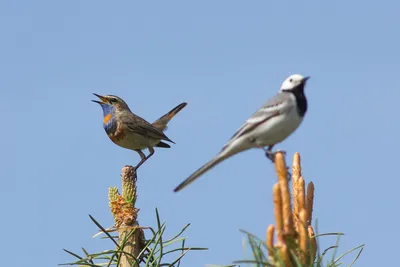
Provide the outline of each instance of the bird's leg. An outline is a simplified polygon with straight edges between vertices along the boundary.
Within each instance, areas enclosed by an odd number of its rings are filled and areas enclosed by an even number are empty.
[[[148,148],[150,153],[149,154],[146,159],[149,159],[155,152],[154,148],[152,147],[150,147]]]
[[[276,153],[272,152],[273,144],[272,146],[268,146],[268,149],[265,150],[266,157],[272,161],[273,164],[275,161],[275,154]]]
[[[151,147],[148,148],[150,153],[148,156],[144,156],[146,155],[140,150],[135,150],[138,154],[139,152],[140,158],[141,156],[141,161],[134,167],[135,171],[146,161],[155,153],[155,150]]]
[[[146,161],[153,155],[155,151],[154,150],[150,145],[148,145],[149,152],[150,152],[148,156],[146,157],[144,153],[140,150],[139,149],[135,150],[138,154],[139,152],[140,158],[141,156],[141,161],[136,165],[134,169],[135,169],[135,171]],[[146,134],[146,137],[149,144],[149,139],[149,138]]]
[[[140,155],[141,159],[141,160],[134,168],[135,171],[146,161],[148,157],[146,157],[144,153],[140,150],[138,149],[134,150]]]
[[[148,155],[146,158],[146,160],[150,158],[155,152],[154,148],[151,146],[150,146],[149,142],[150,144],[150,137],[146,134],[148,145],[149,154]]]
[[[271,147],[270,145],[266,151],[265,149],[266,157],[272,161],[272,163],[275,163],[275,156],[277,152],[281,152],[282,153],[286,156],[286,152],[284,151],[279,150],[275,152],[272,152],[273,144]],[[289,170],[289,167],[287,167],[287,173],[288,181],[292,180],[291,179],[291,175],[292,176]]]

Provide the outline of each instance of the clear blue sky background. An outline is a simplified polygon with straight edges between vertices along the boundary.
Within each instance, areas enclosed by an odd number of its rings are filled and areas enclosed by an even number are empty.
[[[294,72],[312,76],[305,90],[309,100],[309,113],[297,132],[277,148],[285,149],[291,157],[296,150],[301,153],[305,180],[316,183],[316,200],[314,216],[319,219],[319,232],[346,232],[341,242],[341,252],[366,242],[367,247],[356,266],[390,266],[398,250],[398,189],[400,185],[397,168],[400,131],[398,113],[399,87],[400,5],[398,1],[172,1],[47,1],[0,1],[0,91],[2,122],[0,158],[2,165],[0,197],[2,240],[0,244],[3,266],[49,266],[73,260],[61,248],[78,251],[82,245],[91,251],[112,248],[109,243],[91,237],[97,230],[87,215],[91,214],[105,226],[111,226],[113,221],[108,208],[107,191],[109,186],[120,185],[120,169],[127,164],[136,164],[140,158],[136,153],[113,145],[103,131],[101,107],[91,102],[92,92],[119,95],[127,101],[134,112],[151,121],[183,101],[190,103],[171,123],[167,135],[176,142],[172,149],[158,149],[154,157],[140,169],[138,207],[141,226],[155,226],[155,207],[159,208],[161,218],[168,223],[167,235],[172,236],[188,222],[193,223],[186,234],[190,245],[208,247],[210,251],[189,253],[182,266],[202,266],[206,264],[228,264],[235,260],[245,258],[240,227],[264,238],[266,226],[274,222],[271,191],[276,179],[273,167],[258,150],[248,151],[224,162],[178,195],[171,192],[175,186],[218,152],[221,147],[251,114],[278,90],[283,79]],[[325,238],[322,247],[332,245],[334,240]]]

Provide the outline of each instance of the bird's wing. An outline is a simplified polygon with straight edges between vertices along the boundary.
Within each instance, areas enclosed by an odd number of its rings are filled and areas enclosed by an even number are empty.
[[[128,129],[136,133],[144,136],[147,137],[169,141],[173,143],[175,143],[167,137],[164,133],[156,128],[148,122],[142,118],[138,116],[133,114],[128,114],[130,115],[121,116],[122,123],[126,125]]]
[[[270,99],[247,120],[237,132],[233,135],[228,144],[233,140],[238,138],[252,131],[258,126],[273,117],[277,116],[281,114],[289,111],[292,107],[290,100],[291,95],[288,93],[279,93],[274,97]]]

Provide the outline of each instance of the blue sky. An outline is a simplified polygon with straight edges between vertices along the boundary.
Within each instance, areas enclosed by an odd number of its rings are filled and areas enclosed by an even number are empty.
[[[26,266],[26,259],[33,266],[52,266],[72,260],[61,248],[77,251],[83,246],[92,251],[111,248],[106,242],[90,238],[97,230],[86,215],[90,214],[107,227],[113,223],[108,207],[107,192],[109,186],[120,185],[120,169],[127,164],[135,165],[139,159],[137,153],[114,146],[103,131],[101,108],[90,101],[93,93],[118,95],[127,101],[134,112],[151,121],[185,100],[189,105],[171,122],[167,135],[177,143],[170,149],[157,149],[154,157],[141,167],[139,174],[139,223],[155,227],[155,207],[159,209],[162,220],[168,223],[167,235],[173,236],[188,221],[192,224],[186,234],[190,245],[210,248],[208,252],[192,252],[185,258],[183,266],[203,266],[207,264],[227,264],[244,257],[241,228],[263,237],[268,225],[274,222],[271,190],[276,179],[273,168],[261,151],[253,150],[237,155],[218,166],[179,194],[171,192],[176,185],[216,154],[229,138],[253,112],[278,90],[283,79],[294,72],[312,76],[305,90],[310,103],[307,117],[296,133],[277,147],[286,150],[290,158],[296,150],[301,152],[304,178],[315,183],[316,191],[314,218],[318,218],[320,232],[345,232],[341,242],[341,252],[366,242],[367,247],[356,266],[389,266],[398,245],[398,189],[400,185],[397,168],[400,130],[398,116],[400,44],[399,17],[400,3],[395,1],[176,1],[95,1],[91,0],[47,1],[0,1],[0,92],[3,129],[0,133],[2,171],[0,198],[2,239],[0,251],[8,253],[2,259],[3,266]],[[321,247],[329,247],[334,241],[326,238]]]

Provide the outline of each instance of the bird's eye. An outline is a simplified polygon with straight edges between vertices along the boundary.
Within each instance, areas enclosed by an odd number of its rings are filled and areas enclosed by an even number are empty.
[[[116,103],[117,101],[117,99],[115,98],[110,98],[110,103]]]
[[[293,82],[293,79],[288,80],[291,82]]]

